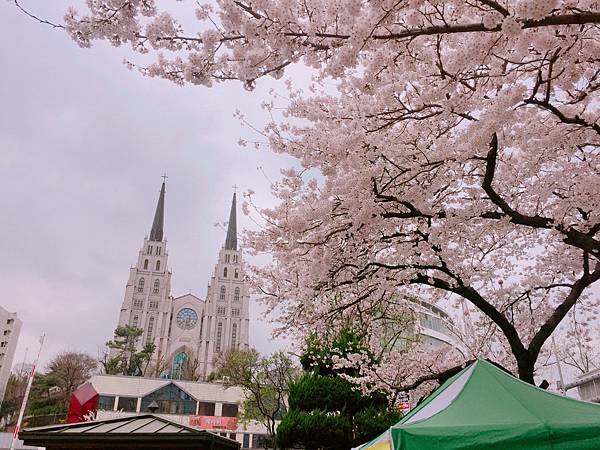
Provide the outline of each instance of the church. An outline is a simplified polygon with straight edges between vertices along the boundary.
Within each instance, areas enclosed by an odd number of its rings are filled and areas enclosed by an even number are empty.
[[[136,347],[140,349],[149,343],[154,343],[156,347],[151,363],[155,376],[177,379],[190,378],[204,380],[213,372],[215,359],[229,349],[247,350],[249,346],[249,292],[245,281],[242,251],[237,242],[236,209],[236,194],[233,195],[226,237],[218,255],[213,274],[209,280],[205,299],[191,293],[176,297],[171,294],[171,273],[168,268],[167,241],[164,237],[165,185],[163,180],[150,233],[144,238],[143,245],[139,251],[136,264],[131,267],[117,326],[129,325],[145,330]]]

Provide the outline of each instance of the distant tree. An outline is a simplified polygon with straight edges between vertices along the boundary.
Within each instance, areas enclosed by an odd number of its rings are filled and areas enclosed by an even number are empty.
[[[151,343],[146,344],[141,350],[137,351],[137,344],[144,331],[143,329],[126,325],[115,328],[114,338],[106,343],[109,350],[105,355],[101,362],[107,374],[118,375],[143,376],[150,363],[151,358],[155,350],[155,345]],[[114,350],[114,356],[110,356],[110,350]]]
[[[4,418],[6,423],[12,423],[18,414],[25,391],[27,383],[27,374],[21,373],[17,374],[11,373],[8,380],[3,401],[0,406],[0,417]]]
[[[331,449],[340,450],[351,448],[376,437],[401,418],[401,413],[390,407],[386,393],[376,391],[369,394],[363,394],[359,388],[351,383],[347,378],[355,375],[356,368],[338,367],[334,362],[349,355],[366,351],[359,335],[344,329],[333,341],[329,343],[315,335],[309,337],[301,359],[305,374],[290,386],[289,399],[290,411],[283,419],[277,430],[277,444],[282,448]],[[376,358],[371,356],[371,364],[376,364]]]
[[[98,361],[93,357],[85,353],[68,351],[64,351],[53,358],[49,363],[47,367],[47,372],[55,377],[57,385],[68,399],[74,390],[89,379],[98,368]]]
[[[267,430],[268,438],[265,442],[265,448],[275,448],[274,441],[277,421],[281,420],[287,409],[287,398],[290,384],[298,376],[298,368],[284,352],[277,352],[267,356],[261,356],[255,349],[247,351],[229,351],[217,363],[217,369],[212,378],[222,378],[225,386],[238,386],[242,388],[246,396],[240,416],[241,420],[254,420],[264,425]]]

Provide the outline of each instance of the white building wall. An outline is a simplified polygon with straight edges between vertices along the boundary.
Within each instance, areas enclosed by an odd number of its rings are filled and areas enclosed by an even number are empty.
[[[0,306],[0,402],[3,401],[8,380],[10,375],[17,344],[22,325],[21,320],[17,318],[17,314],[9,312]]]

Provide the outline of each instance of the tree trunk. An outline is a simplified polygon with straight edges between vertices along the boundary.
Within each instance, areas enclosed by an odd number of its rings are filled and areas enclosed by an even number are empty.
[[[531,384],[535,386],[534,377],[534,369],[535,361],[528,355],[520,355],[516,356],[518,369],[518,376],[521,380]]]

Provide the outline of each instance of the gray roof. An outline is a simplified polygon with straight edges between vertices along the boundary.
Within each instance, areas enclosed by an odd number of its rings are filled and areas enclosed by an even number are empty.
[[[152,241],[162,241],[163,239],[164,210],[165,188],[165,182],[163,182],[161,188],[159,197],[149,238]]]
[[[226,239],[225,244],[225,249],[230,250],[237,250],[237,235],[236,212],[236,192],[233,195],[228,226]]]
[[[43,427],[31,428],[23,431],[32,432],[62,433],[77,434],[95,433],[112,434],[146,434],[150,433],[154,434],[173,433],[203,433],[204,431],[188,427],[151,414],[146,414],[137,416],[88,422],[83,422],[71,424],[52,425]]]
[[[19,437],[28,445],[34,445],[46,447],[50,450],[67,448],[88,449],[105,449],[122,450],[139,449],[218,450],[236,450],[240,449],[240,443],[208,431],[191,428],[151,414],[97,421],[58,425],[26,429],[19,433]]]

